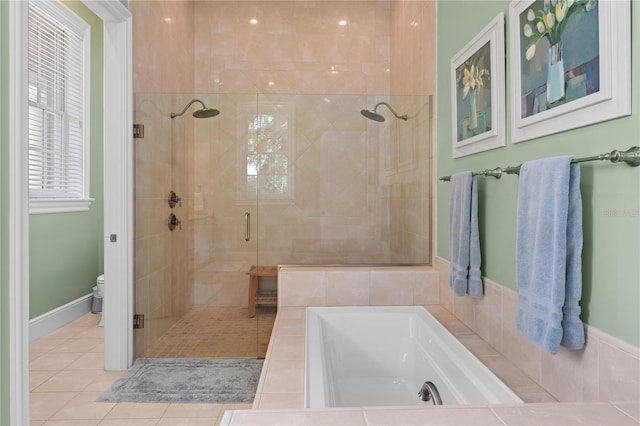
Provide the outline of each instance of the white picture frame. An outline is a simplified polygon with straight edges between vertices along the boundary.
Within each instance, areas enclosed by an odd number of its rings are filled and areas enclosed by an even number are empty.
[[[545,3],[541,0],[515,0],[510,3],[509,35],[510,39],[510,61],[511,141],[517,143],[631,114],[631,63],[630,0],[578,0],[572,3],[570,8],[559,12],[551,9],[563,4],[560,0]],[[553,15],[546,24],[543,20],[549,14]],[[559,63],[561,69],[551,69]]]
[[[504,14],[500,13],[455,55],[451,59],[452,145],[452,157],[457,158],[488,150],[505,146],[505,54],[504,35],[505,31]]]

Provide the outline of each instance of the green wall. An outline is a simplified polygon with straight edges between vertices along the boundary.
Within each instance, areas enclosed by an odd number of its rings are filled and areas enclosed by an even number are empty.
[[[0,425],[5,425],[9,423],[9,311],[8,295],[9,291],[8,250],[8,233],[9,227],[8,208],[9,202],[8,179],[8,169],[9,165],[8,158],[8,95],[7,91],[8,77],[7,39],[8,33],[7,2],[0,2]]]
[[[450,175],[458,171],[483,169],[517,164],[534,159],[558,155],[589,156],[640,144],[640,55],[632,55],[632,107],[633,115],[517,144],[511,144],[510,131],[509,73],[510,69],[508,30],[509,1],[447,1],[438,1],[437,164],[437,176]],[[640,346],[640,169],[603,162],[592,162],[582,164],[581,192],[583,198],[584,224],[582,320],[597,328],[632,344]],[[450,59],[501,11],[506,18],[506,76],[507,146],[454,160],[451,156],[451,106]],[[515,263],[516,205],[518,178],[510,175],[499,179],[479,177],[479,216],[483,275],[504,286],[516,290]],[[437,255],[449,259],[448,225],[449,183],[437,181]],[[632,0],[632,20],[634,24],[640,23],[640,0]],[[632,30],[632,47],[636,54],[640,45],[640,32],[637,25]]]
[[[30,215],[30,318],[34,318],[91,292],[97,276],[103,272],[103,109],[103,50],[102,21],[78,1],[64,1],[66,5],[91,25],[91,101],[90,196],[95,199],[88,212],[83,212]]]

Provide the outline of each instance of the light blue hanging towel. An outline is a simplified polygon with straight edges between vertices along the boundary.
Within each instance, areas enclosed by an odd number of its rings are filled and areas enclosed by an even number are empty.
[[[571,164],[571,156],[562,156],[523,163],[520,173],[517,214],[516,251],[516,270],[519,292],[516,322],[517,329],[549,353],[556,353],[560,344],[572,349],[581,349],[584,345],[584,327],[579,317],[581,310],[579,304],[582,288],[581,276],[582,226],[582,205],[580,191],[580,168],[578,164]]]
[[[477,205],[477,187],[476,178],[468,171],[452,175],[451,180],[450,207],[450,258],[451,262],[450,277],[450,285],[456,295],[463,296],[468,293],[472,297],[479,298],[483,296],[483,284],[481,276],[481,256],[479,240]]]

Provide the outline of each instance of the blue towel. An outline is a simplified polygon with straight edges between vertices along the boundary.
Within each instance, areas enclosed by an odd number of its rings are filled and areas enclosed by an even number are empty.
[[[477,213],[477,184],[471,172],[463,172],[452,175],[451,180],[450,207],[450,258],[451,262],[450,285],[456,295],[463,296],[467,293],[472,297],[479,298],[483,296],[483,285],[480,268],[481,262]]]
[[[584,327],[579,317],[581,310],[579,304],[581,294],[582,208],[580,190],[580,169],[578,164],[571,164],[571,157],[563,156],[527,162],[522,165],[520,174],[517,213],[516,258],[516,270],[519,292],[516,322],[517,329],[539,345],[548,353],[556,353],[560,344],[572,349],[581,349],[584,344]]]

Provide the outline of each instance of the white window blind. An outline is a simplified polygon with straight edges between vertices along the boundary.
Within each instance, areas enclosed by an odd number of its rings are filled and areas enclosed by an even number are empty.
[[[88,50],[89,26],[59,2],[45,2],[29,1],[29,45],[28,60],[29,84],[29,197],[33,208],[33,200],[88,200],[88,149],[89,145],[88,128]],[[47,211],[71,211],[88,209],[88,203],[85,208],[69,207],[65,208],[55,207]]]

